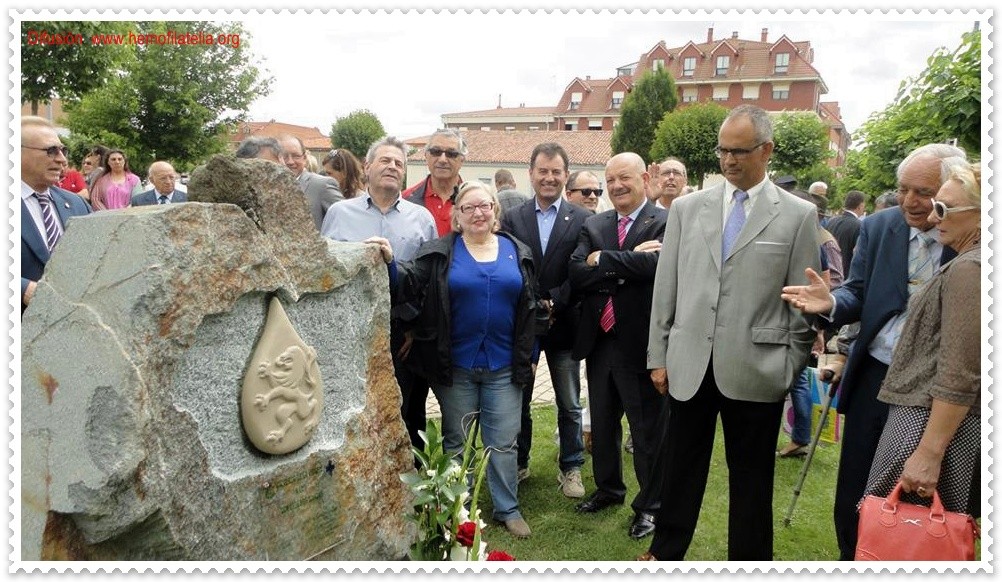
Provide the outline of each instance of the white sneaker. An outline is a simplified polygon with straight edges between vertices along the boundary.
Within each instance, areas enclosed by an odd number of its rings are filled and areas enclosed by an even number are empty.
[[[558,475],[558,480],[561,484],[561,491],[566,497],[573,498],[582,498],[585,494],[585,489],[582,482],[581,471],[578,469],[572,469]]]

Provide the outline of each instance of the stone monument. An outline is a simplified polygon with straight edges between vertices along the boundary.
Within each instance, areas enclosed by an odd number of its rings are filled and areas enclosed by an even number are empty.
[[[389,303],[387,271],[376,250],[361,244],[335,243],[320,236],[310,218],[305,199],[284,167],[270,162],[217,156],[193,174],[187,203],[101,212],[71,220],[22,321],[20,480],[20,559],[181,560],[378,560],[403,558],[417,531],[406,518],[413,499],[397,475],[412,468],[413,459],[399,410],[400,398],[389,353]]]

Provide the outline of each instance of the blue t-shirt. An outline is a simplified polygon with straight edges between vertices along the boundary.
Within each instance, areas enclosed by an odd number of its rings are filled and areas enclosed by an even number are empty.
[[[478,263],[468,251],[462,238],[457,236],[448,278],[451,318],[452,359],[454,366],[465,369],[482,368],[495,371],[512,365],[515,319],[518,301],[523,285],[516,248],[513,242],[506,238],[498,236],[499,246],[497,260]]]

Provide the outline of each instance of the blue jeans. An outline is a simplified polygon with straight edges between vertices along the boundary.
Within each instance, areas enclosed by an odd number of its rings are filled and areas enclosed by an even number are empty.
[[[579,468],[584,464],[584,447],[582,425],[582,408],[580,404],[580,362],[573,359],[570,350],[544,350],[554,392],[557,409],[557,421],[559,436],[559,465],[561,472]],[[532,422],[530,412],[530,406],[532,398],[532,387],[525,389],[522,395],[521,428],[518,438],[518,467],[528,467],[532,436]]]
[[[440,405],[445,449],[450,452],[461,453],[470,423],[476,420],[479,413],[479,430],[484,447],[490,454],[486,476],[494,507],[493,517],[499,521],[507,521],[521,517],[517,497],[517,447],[516,440],[520,427],[521,390],[512,383],[511,367],[507,367],[494,372],[481,368],[471,370],[453,368],[453,386],[432,386]]]
[[[795,377],[790,393],[792,406],[794,411],[794,420],[791,435],[791,441],[800,445],[805,445],[810,443],[812,439],[811,431],[812,411],[813,406],[809,380],[806,368]]]

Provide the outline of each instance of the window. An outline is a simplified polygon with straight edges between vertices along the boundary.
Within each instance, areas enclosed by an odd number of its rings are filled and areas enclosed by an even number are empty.
[[[729,85],[724,84],[722,85],[713,85],[713,101],[726,101],[729,96]]]
[[[775,100],[789,100],[789,90],[790,86],[788,83],[780,84],[776,84],[774,83],[772,87],[772,98]]]
[[[602,119],[589,119],[589,130],[603,130],[603,123]]]
[[[715,75],[718,76],[722,76],[726,75],[729,68],[730,56],[724,55],[717,57]]]
[[[506,126],[505,129],[505,131],[513,131],[516,129],[515,126]]]
[[[491,131],[491,127],[489,126],[481,126],[480,129],[482,131]]]
[[[563,128],[567,131],[575,131],[576,129],[576,122],[565,122],[565,128]]]
[[[759,99],[760,85],[756,83],[754,84],[743,84],[743,91],[742,98],[745,100],[755,100]]]
[[[621,106],[626,92],[621,91],[614,91],[612,96],[611,107],[613,109],[619,109]]]
[[[776,55],[775,70],[774,69],[775,74],[786,74],[788,70],[789,65],[789,61],[790,53],[779,53]]]
[[[698,95],[698,89],[695,87],[687,87],[683,89],[682,103],[693,103],[697,101]]]
[[[654,59],[652,62],[652,69],[656,71],[656,70],[660,70],[665,68],[665,63],[664,59]]]
[[[690,77],[694,75],[694,71],[696,67],[696,57],[686,57],[683,62],[683,76],[687,76]]]
[[[622,67],[617,69],[617,76],[630,76],[633,74],[634,70],[632,66]]]
[[[579,109],[583,96],[581,92],[572,93],[569,109],[574,110]]]
[[[537,131],[539,130],[539,126],[529,126],[529,131]]]

